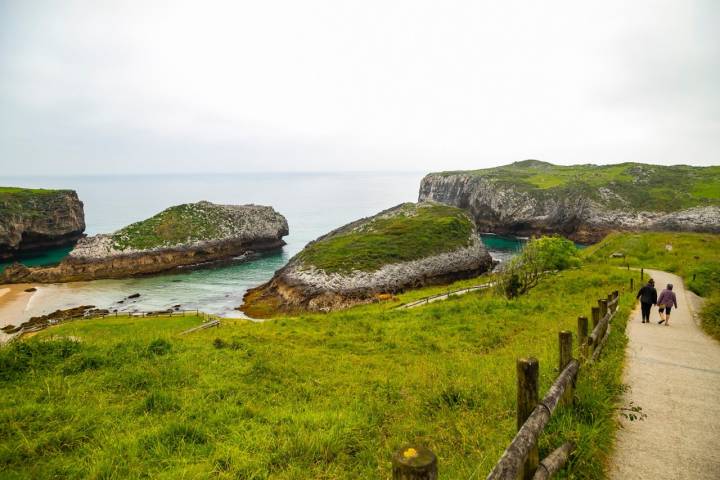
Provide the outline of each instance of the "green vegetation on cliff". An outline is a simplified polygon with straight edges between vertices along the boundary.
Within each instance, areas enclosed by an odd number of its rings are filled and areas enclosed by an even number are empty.
[[[584,250],[585,257],[596,262],[606,262],[611,265],[620,266],[630,265],[632,267],[664,270],[681,276],[690,290],[708,299],[701,315],[703,319],[703,326],[707,332],[720,339],[720,235],[695,233],[661,232],[635,234],[631,233],[614,233],[607,236],[603,241]],[[611,258],[612,253],[622,253],[625,258]]]
[[[720,205],[720,166],[698,167],[684,165],[668,166],[633,163],[625,163],[613,165],[581,165],[563,166],[535,160],[526,160],[498,167],[469,171],[442,172],[437,175],[466,174],[477,175],[499,184],[540,195],[558,193],[580,193],[612,208],[668,212],[697,206]]]
[[[361,221],[342,228],[310,244],[297,257],[305,263],[327,272],[373,271],[387,264],[409,261],[458,249],[469,245],[474,226],[468,215],[458,208],[437,204],[419,204],[407,203],[379,215],[366,222]]]
[[[232,221],[229,213],[222,205],[215,205],[208,202],[198,202],[200,203],[184,204],[170,207],[150,218],[127,226],[113,234],[114,246],[119,250],[124,250],[129,248],[140,250],[171,246],[198,241],[217,239],[223,235]]]
[[[71,190],[34,189],[14,187],[0,187],[0,215],[21,214],[25,216],[39,216],[44,215],[48,201],[57,196],[69,194]]]
[[[427,445],[438,455],[443,478],[484,478],[515,433],[515,364],[517,357],[534,356],[540,360],[540,385],[544,392],[556,375],[558,330],[575,330],[577,315],[588,314],[598,298],[627,285],[630,272],[597,264],[545,277],[531,292],[510,302],[492,292],[470,294],[411,310],[392,310],[397,303],[439,291],[437,287],[412,291],[395,301],[328,314],[276,319],[260,323],[226,320],[221,327],[179,337],[177,333],[199,322],[198,318],[113,318],[66,323],[0,350],[0,388],[4,393],[0,421],[0,470],[9,478],[182,478],[311,479],[390,478],[390,456],[407,441]],[[575,406],[559,409],[539,442],[543,456],[565,441],[574,440],[579,447],[569,466],[573,478],[603,479],[603,466],[613,438],[625,341],[624,324],[634,300],[624,294],[603,359],[580,374]]]

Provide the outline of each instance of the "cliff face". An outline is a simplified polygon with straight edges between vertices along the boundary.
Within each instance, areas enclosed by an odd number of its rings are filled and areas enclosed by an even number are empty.
[[[280,248],[286,243],[281,238],[289,233],[286,219],[270,207],[252,205],[238,206],[212,204],[207,201],[170,208],[147,220],[133,224],[111,235],[98,235],[81,239],[67,257],[58,266],[30,268],[17,264],[9,266],[0,276],[0,283],[12,283],[33,282],[48,283],[90,280],[106,278],[123,278],[138,275],[156,273],[179,267],[229,259],[250,252],[264,251]]]
[[[0,187],[0,259],[7,259],[23,253],[43,250],[49,248],[70,245],[82,237],[85,226],[83,204],[73,190],[47,190]]]
[[[241,310],[253,317],[267,317],[276,312],[329,311],[378,300],[385,295],[430,284],[444,283],[477,275],[492,268],[493,262],[478,235],[474,223],[460,210],[426,203],[418,205],[404,204],[369,218],[354,222],[332,232],[311,243],[276,274],[270,282],[248,292]],[[435,238],[435,244],[427,241],[427,237]],[[439,215],[434,216],[427,213],[432,210]]]
[[[572,167],[560,167],[541,162],[527,161],[504,167],[468,172],[453,172],[429,174],[421,181],[419,201],[431,200],[463,208],[472,215],[481,231],[524,236],[555,233],[560,233],[578,242],[591,243],[598,241],[610,231],[674,230],[720,233],[720,177],[713,167],[705,173],[701,167],[678,167],[678,171],[666,170],[674,168],[634,164],[611,166],[615,170],[608,172],[607,168],[588,165]]]

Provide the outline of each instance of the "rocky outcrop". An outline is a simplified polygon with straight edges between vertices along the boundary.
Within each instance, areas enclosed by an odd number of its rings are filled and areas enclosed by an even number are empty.
[[[457,279],[468,278],[492,269],[493,262],[477,233],[474,225],[467,216],[463,219],[471,226],[464,235],[462,244],[433,254],[405,261],[390,262],[372,269],[355,269],[347,271],[340,267],[333,271],[317,267],[310,262],[304,252],[312,248],[321,249],[330,241],[346,237],[352,234],[376,234],[375,220],[391,218],[402,215],[408,204],[382,212],[375,216],[348,224],[312,242],[283,268],[276,273],[271,281],[246,293],[245,302],[239,309],[250,316],[257,318],[268,317],[277,312],[326,311],[338,310],[359,304],[374,302],[409,288],[415,288],[431,284],[448,283]],[[351,242],[344,254],[349,261],[359,253],[353,247],[360,242]],[[386,248],[391,249],[397,238],[388,238]],[[422,234],[404,226],[407,235]],[[425,203],[411,208],[433,208],[432,204]]]
[[[621,230],[630,231],[664,230],[720,233],[720,206],[701,201],[698,206],[670,211],[665,208],[646,208],[654,204],[651,195],[645,191],[660,181],[672,182],[672,175],[663,181],[652,176],[643,178],[643,169],[627,169],[629,187],[618,181],[608,182],[607,186],[599,186],[581,178],[561,184],[554,188],[538,188],[522,180],[529,176],[519,168],[517,178],[512,178],[512,169],[508,168],[508,175],[501,178],[494,168],[486,171],[440,173],[428,175],[422,180],[419,193],[419,201],[435,201],[465,209],[472,215],[481,232],[525,236],[559,233],[580,243],[595,243],[611,231]],[[546,180],[553,171],[545,176],[539,179]],[[637,171],[638,177],[631,177]]]
[[[7,267],[0,277],[0,283],[16,283],[31,282],[50,283],[126,277],[163,272],[174,268],[230,259],[252,252],[264,251],[281,248],[285,243],[281,238],[289,233],[286,219],[271,207],[251,205],[238,206],[228,205],[217,205],[207,202],[199,202],[170,208],[147,220],[129,226],[111,235],[102,234],[81,239],[68,256],[56,266],[31,268],[16,263]]]
[[[20,254],[30,253],[56,247],[71,245],[82,237],[85,227],[83,204],[73,190],[47,190],[0,187],[0,259],[10,259]]]

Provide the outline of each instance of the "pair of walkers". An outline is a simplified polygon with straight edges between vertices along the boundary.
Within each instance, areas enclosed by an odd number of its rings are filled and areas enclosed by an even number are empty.
[[[640,299],[641,305],[642,323],[649,323],[651,309],[653,305],[659,306],[659,314],[661,319],[658,323],[668,325],[670,320],[670,314],[672,307],[677,308],[677,302],[675,293],[673,291],[673,285],[669,283],[661,293],[659,297],[655,288],[653,279],[649,279],[647,285],[643,286],[638,293],[636,298]]]

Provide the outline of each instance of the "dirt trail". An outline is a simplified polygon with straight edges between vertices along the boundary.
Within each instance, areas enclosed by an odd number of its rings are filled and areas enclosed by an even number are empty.
[[[609,470],[609,478],[618,480],[661,479],[720,479],[720,344],[702,332],[693,317],[693,294],[686,291],[681,277],[664,272],[646,270],[654,279],[659,292],[669,283],[673,283],[679,307],[672,311],[670,326],[658,325],[659,318],[658,309],[653,307],[650,324],[642,324],[639,306],[633,313],[627,329],[629,340],[624,381],[632,389],[625,394],[624,404],[632,402],[640,406],[647,417],[644,421],[622,421],[623,427],[618,430],[615,447]]]

